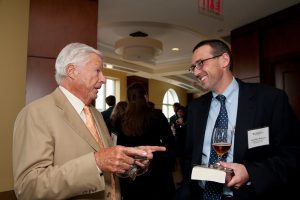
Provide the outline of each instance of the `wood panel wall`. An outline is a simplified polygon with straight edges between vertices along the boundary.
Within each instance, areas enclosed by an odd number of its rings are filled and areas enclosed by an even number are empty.
[[[286,91],[289,97],[292,106],[300,121],[300,105],[299,107],[300,97],[299,81],[300,73],[300,62],[298,61],[300,56],[300,4],[296,4],[296,5],[257,21],[232,31],[231,36],[231,45],[233,56],[233,72],[235,76],[247,82],[260,82],[280,88]]]
[[[53,91],[57,85],[54,76],[55,69],[54,65],[57,55],[64,46],[72,42],[79,42],[87,44],[95,48],[97,47],[97,27],[98,5],[98,0],[41,0],[30,0],[30,6],[29,29],[28,58],[27,65],[26,90],[26,104]]]

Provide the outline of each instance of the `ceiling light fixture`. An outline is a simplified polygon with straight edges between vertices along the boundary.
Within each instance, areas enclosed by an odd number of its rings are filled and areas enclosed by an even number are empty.
[[[122,56],[124,59],[136,61],[149,61],[153,59],[157,56],[162,53],[162,43],[158,40],[152,38],[146,37],[149,35],[147,34],[139,31],[137,32],[131,33],[130,36],[119,40],[115,43],[115,53]]]
[[[110,64],[106,63],[108,64],[104,64],[106,68],[111,69],[113,69],[113,65],[111,64]]]

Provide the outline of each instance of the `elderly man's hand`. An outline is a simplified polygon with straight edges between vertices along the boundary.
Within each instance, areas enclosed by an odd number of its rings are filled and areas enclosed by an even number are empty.
[[[118,146],[120,145],[102,149],[99,151],[95,153],[95,159],[98,167],[103,171],[114,173],[123,173],[127,171],[134,163],[144,168],[148,166],[149,164],[149,159],[153,159],[153,152],[160,151],[165,151],[166,149],[165,147],[155,146],[148,146],[130,147]],[[133,157],[136,156],[147,157],[147,159],[143,160],[137,159],[138,161]]]

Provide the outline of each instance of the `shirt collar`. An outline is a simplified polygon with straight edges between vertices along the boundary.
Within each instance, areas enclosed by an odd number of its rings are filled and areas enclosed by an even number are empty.
[[[85,105],[79,98],[72,94],[72,93],[62,86],[59,86],[59,87],[63,93],[75,109],[78,114],[80,115],[81,111],[82,113],[83,108]]]
[[[235,92],[238,88],[238,84],[235,78],[233,77],[232,81],[225,90],[222,94],[223,95],[226,97],[226,102],[231,103],[233,102],[233,96],[234,90]],[[219,101],[216,98],[216,97],[218,94],[214,92],[212,92],[213,97],[213,101]]]

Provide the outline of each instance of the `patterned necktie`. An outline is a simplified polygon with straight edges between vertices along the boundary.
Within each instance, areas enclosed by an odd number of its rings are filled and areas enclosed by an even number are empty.
[[[85,114],[86,118],[86,125],[89,130],[91,134],[94,138],[100,147],[100,148],[104,148],[104,145],[102,140],[99,134],[95,125],[95,123],[91,112],[88,106],[84,106],[83,110]],[[116,200],[116,192],[114,176],[111,172],[111,183],[112,189],[111,193],[112,193],[111,197],[112,200]]]
[[[100,147],[100,148],[104,148],[103,142],[102,141],[100,137],[96,128],[94,120],[92,115],[88,106],[84,106],[83,110],[85,114],[86,118],[86,125],[90,132],[93,137],[96,141]]]
[[[203,197],[204,200],[220,200],[222,196],[223,186],[224,185],[220,183],[207,181],[205,185],[205,187]],[[220,103],[221,104],[220,111],[215,123],[215,127],[213,128],[220,128],[227,129],[228,127],[228,116],[227,111],[225,105],[226,97],[223,95],[218,95],[216,98]],[[212,164],[216,163],[218,160],[218,156],[212,147],[211,145],[211,149],[209,161],[209,165]],[[224,155],[223,158],[225,160],[227,155],[226,153],[224,158]]]

